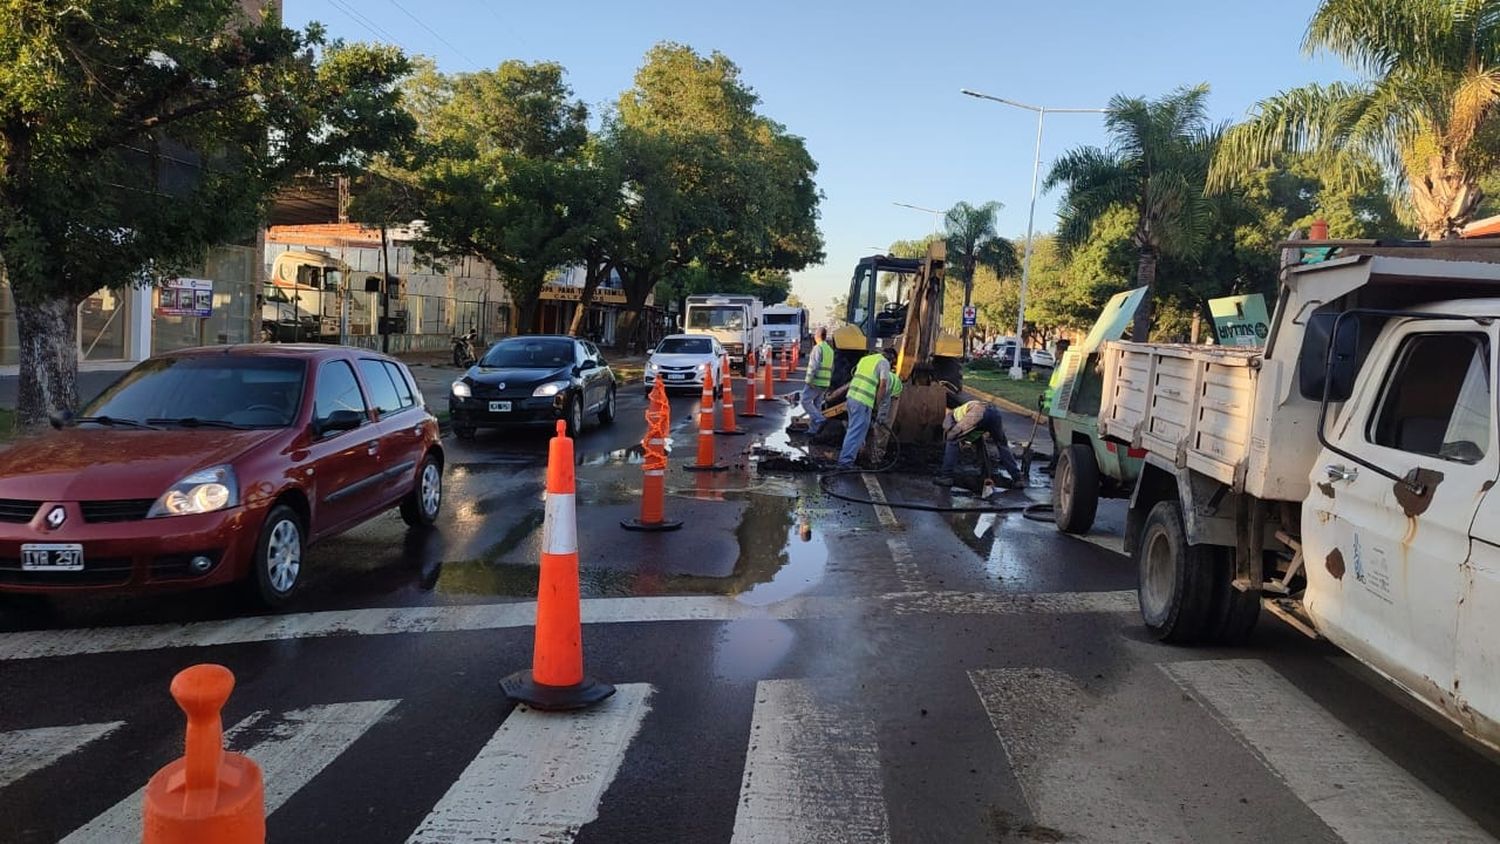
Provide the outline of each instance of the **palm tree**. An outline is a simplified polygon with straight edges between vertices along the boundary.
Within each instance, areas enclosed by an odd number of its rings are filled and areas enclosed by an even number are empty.
[[[947,272],[962,281],[964,286],[964,307],[970,307],[975,274],[980,267],[991,268],[999,277],[1014,273],[1018,267],[1015,247],[1010,241],[997,235],[995,226],[996,216],[1003,205],[993,201],[977,206],[961,201],[947,211],[944,222],[947,244]],[[969,331],[967,327],[962,329],[964,351],[967,356]]]
[[[1484,196],[1477,181],[1500,164],[1500,14],[1498,0],[1323,0],[1310,22],[1302,47],[1309,54],[1321,49],[1339,57],[1367,77],[1362,83],[1311,85],[1286,91],[1260,102],[1247,121],[1229,130],[1214,163],[1209,185],[1213,190],[1228,187],[1247,171],[1266,164],[1280,151],[1302,151],[1326,154],[1329,177],[1341,178],[1357,169],[1358,157],[1377,159],[1395,184],[1407,190],[1419,232],[1427,239],[1452,238],[1471,219]]]
[[[1141,341],[1148,338],[1154,304],[1157,266],[1161,256],[1191,258],[1203,247],[1211,214],[1210,204],[1203,196],[1203,186],[1220,130],[1209,125],[1206,116],[1207,85],[1179,89],[1155,101],[1118,95],[1110,100],[1104,123],[1112,141],[1109,149],[1085,146],[1067,152],[1055,162],[1045,182],[1045,191],[1061,184],[1067,189],[1060,208],[1059,243],[1067,250],[1088,240],[1095,222],[1116,206],[1132,209],[1137,217],[1131,240],[1137,251],[1137,283],[1148,288],[1146,298],[1136,315],[1131,337]]]

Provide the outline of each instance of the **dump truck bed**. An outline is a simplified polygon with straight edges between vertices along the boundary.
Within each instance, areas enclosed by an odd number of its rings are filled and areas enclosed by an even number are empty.
[[[1261,350],[1216,346],[1114,342],[1105,345],[1103,399],[1100,412],[1100,429],[1104,437],[1130,443],[1180,467],[1185,467],[1240,489],[1243,485],[1249,458]]]

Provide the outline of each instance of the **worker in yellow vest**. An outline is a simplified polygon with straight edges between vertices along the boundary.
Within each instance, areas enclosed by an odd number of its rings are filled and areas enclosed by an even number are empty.
[[[847,424],[838,465],[839,469],[852,469],[870,429],[875,410],[889,391],[887,380],[891,367],[886,357],[878,352],[872,352],[859,360],[849,384],[845,404]]]
[[[967,441],[975,443],[976,447],[983,448],[983,435],[988,434],[996,445],[1001,466],[1009,477],[1007,485],[1013,488],[1025,488],[1027,481],[1012,451],[1003,427],[1003,418],[1000,411],[986,402],[975,400],[961,404],[946,415],[944,421],[945,448],[941,473],[932,481],[939,486],[951,486],[954,481],[953,475],[956,467],[961,443]]]
[[[819,327],[815,333],[816,343],[809,355],[801,404],[809,419],[808,435],[814,437],[821,429],[827,418],[821,412],[823,400],[832,379],[834,362],[834,349],[827,341],[827,327]]]

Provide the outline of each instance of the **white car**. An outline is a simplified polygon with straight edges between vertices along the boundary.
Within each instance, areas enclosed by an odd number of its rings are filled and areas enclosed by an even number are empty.
[[[651,354],[645,367],[644,378],[646,389],[651,390],[658,376],[667,388],[689,388],[702,389],[703,365],[708,364],[712,366],[713,382],[717,382],[726,353],[721,343],[712,336],[701,334],[674,334],[663,338],[655,350]]]
[[[1056,362],[1053,353],[1045,349],[1036,349],[1031,351],[1031,359],[1034,366],[1044,368],[1050,369],[1054,367]]]

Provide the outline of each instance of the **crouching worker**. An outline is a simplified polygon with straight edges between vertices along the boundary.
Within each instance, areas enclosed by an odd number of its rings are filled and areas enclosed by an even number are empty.
[[[1002,412],[985,402],[976,400],[963,403],[951,411],[944,417],[945,447],[941,474],[933,480],[939,486],[953,486],[953,475],[957,464],[961,443],[965,441],[973,442],[977,448],[984,448],[983,437],[987,433],[996,445],[1001,465],[1007,476],[1007,485],[1013,488],[1025,488],[1027,482],[1012,451],[1004,430]]]

